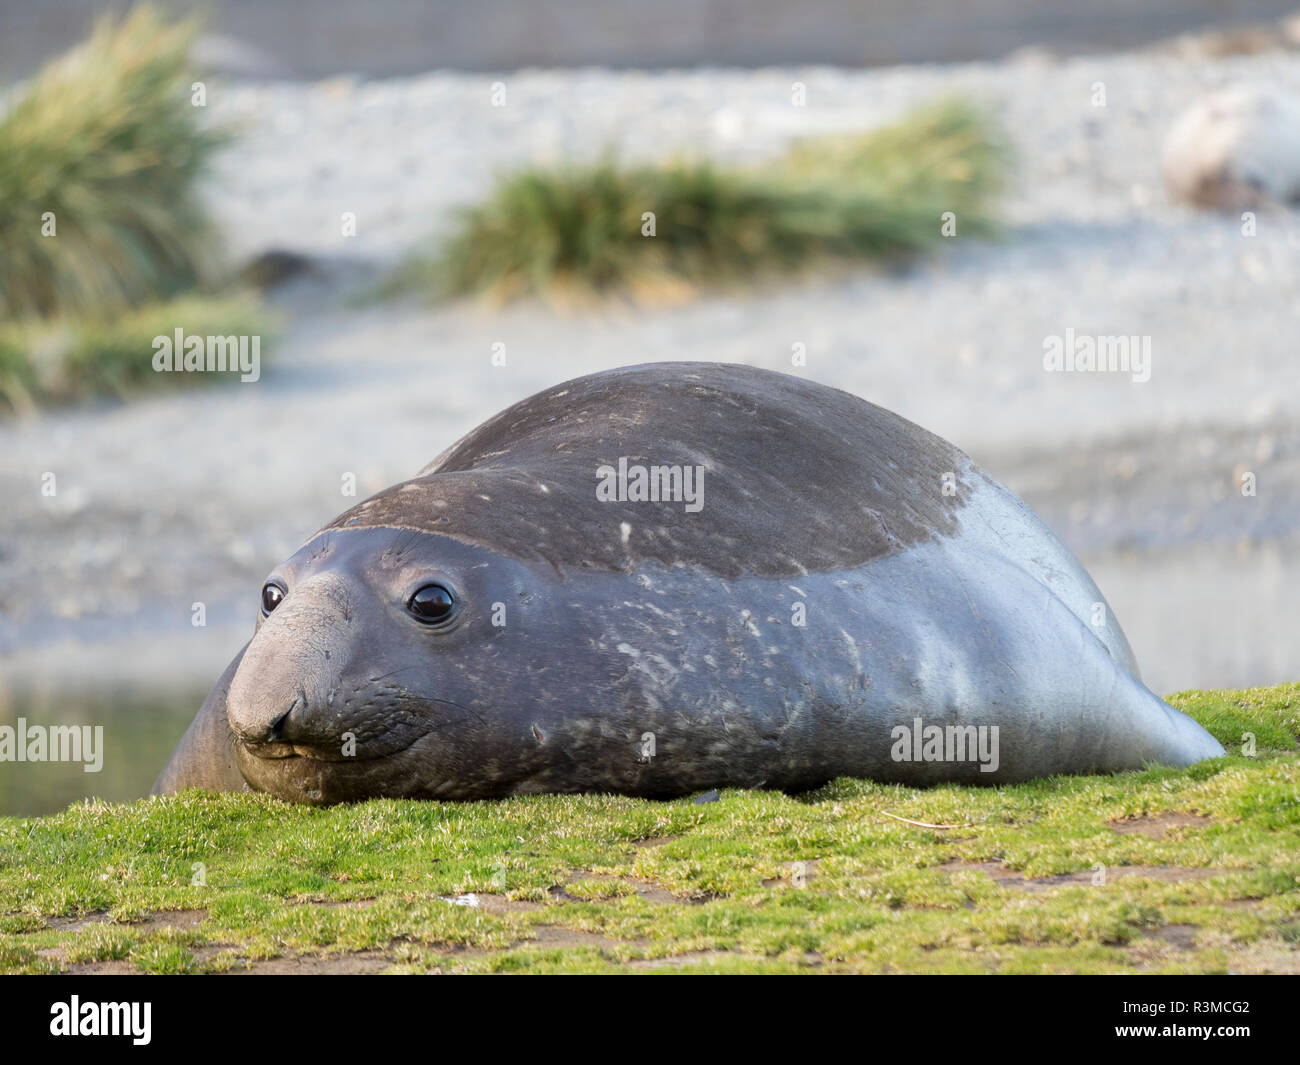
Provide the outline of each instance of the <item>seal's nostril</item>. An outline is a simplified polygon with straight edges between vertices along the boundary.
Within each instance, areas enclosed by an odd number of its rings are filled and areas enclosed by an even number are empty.
[[[279,737],[279,732],[282,725],[288,717],[292,708],[282,713],[271,721],[267,727],[266,738],[269,741],[276,741]]]

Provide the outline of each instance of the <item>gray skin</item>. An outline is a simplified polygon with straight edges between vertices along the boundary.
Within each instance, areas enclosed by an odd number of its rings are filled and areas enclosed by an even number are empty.
[[[736,365],[673,363],[619,369],[571,381],[512,406],[466,436],[420,474],[361,503],[326,527],[269,576],[288,591],[223,675],[155,784],[156,794],[190,788],[267,791],[286,800],[326,803],[382,796],[467,800],[531,793],[599,791],[660,798],[725,786],[805,790],[842,775],[909,784],[1010,782],[1053,774],[1137,769],[1150,762],[1181,766],[1224,754],[1217,740],[1142,686],[1128,641],[1083,567],[1026,506],[954,447],[880,407],[806,380]],[[597,468],[630,463],[704,466],[703,508],[692,514],[681,501],[599,501]],[[998,758],[900,759],[897,726],[997,727]],[[406,608],[413,591],[433,581],[452,591],[456,608],[443,624],[421,622]]]

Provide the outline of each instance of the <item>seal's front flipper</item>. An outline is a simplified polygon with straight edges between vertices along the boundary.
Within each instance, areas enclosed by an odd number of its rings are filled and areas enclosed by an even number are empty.
[[[152,788],[151,794],[164,795],[192,787],[216,791],[251,791],[236,765],[226,707],[229,687],[247,648],[246,644],[223,673],[179,743]]]

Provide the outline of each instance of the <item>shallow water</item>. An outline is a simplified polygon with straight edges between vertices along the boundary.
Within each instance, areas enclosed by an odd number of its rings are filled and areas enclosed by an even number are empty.
[[[175,691],[147,694],[122,690],[106,693],[44,695],[38,692],[10,696],[0,705],[0,726],[16,727],[17,720],[23,718],[29,731],[34,727],[71,726],[102,727],[102,746],[91,744],[102,763],[98,772],[87,772],[85,762],[0,762],[0,816],[48,814],[89,797],[123,802],[144,797],[204,698],[207,692]]]

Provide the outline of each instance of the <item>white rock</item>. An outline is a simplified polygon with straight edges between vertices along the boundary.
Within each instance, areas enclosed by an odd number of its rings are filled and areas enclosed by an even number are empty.
[[[1196,101],[1177,119],[1167,137],[1162,157],[1167,194],[1176,201],[1223,210],[1242,210],[1300,201],[1300,95],[1267,87],[1242,85],[1212,93]]]

